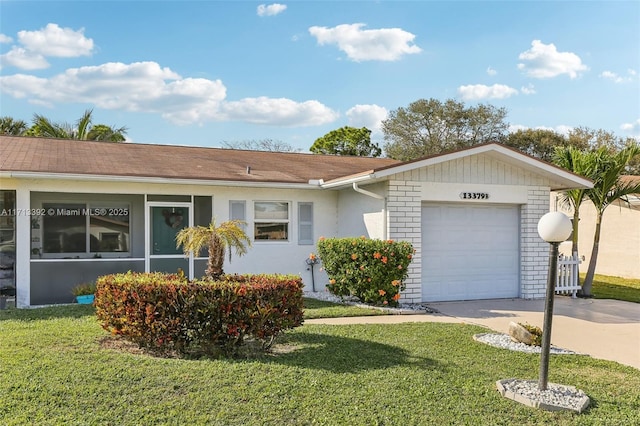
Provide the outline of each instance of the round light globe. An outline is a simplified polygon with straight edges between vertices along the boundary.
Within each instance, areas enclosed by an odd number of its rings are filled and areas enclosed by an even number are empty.
[[[540,219],[537,227],[540,237],[547,242],[552,243],[563,242],[571,235],[572,229],[572,222],[565,214],[558,212],[549,212]]]

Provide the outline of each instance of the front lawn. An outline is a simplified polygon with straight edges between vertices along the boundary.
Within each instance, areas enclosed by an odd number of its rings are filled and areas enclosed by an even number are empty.
[[[549,378],[551,382],[575,385],[592,397],[592,406],[585,414],[551,413],[529,408],[501,397],[495,389],[495,380],[512,377],[537,379],[539,356],[498,349],[473,341],[471,336],[487,329],[459,324],[415,323],[388,325],[306,325],[284,335],[273,354],[245,360],[167,359],[126,352],[103,346],[112,339],[97,325],[91,306],[67,306],[41,309],[0,311],[0,425],[163,424],[214,425],[373,425],[488,424],[496,425],[579,424],[637,424],[640,410],[640,371],[613,362],[597,360],[584,356],[551,356]]]
[[[640,303],[640,279],[627,279],[619,277],[601,275],[595,274],[592,290],[593,298],[604,299],[612,299]],[[581,280],[584,281],[584,274],[581,274]]]
[[[363,316],[384,315],[389,313],[380,309],[355,306],[341,304],[309,298],[304,298],[304,319],[346,317]]]

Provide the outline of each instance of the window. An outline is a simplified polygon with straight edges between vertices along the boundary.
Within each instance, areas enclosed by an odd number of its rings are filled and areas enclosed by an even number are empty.
[[[254,240],[261,240],[288,241],[289,237],[289,202],[254,202]]]
[[[300,202],[298,205],[298,244],[303,245],[314,245],[313,226],[313,202]]]
[[[49,254],[72,253],[76,254],[89,253],[128,253],[130,249],[130,209],[128,205],[112,205],[73,203],[43,203],[43,209],[46,213],[42,221],[42,254]]]

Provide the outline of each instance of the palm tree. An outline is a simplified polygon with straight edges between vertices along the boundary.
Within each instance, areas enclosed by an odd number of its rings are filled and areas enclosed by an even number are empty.
[[[617,153],[612,153],[606,149],[599,149],[591,153],[593,161],[596,166],[596,174],[593,188],[586,191],[586,195],[592,202],[596,210],[596,224],[592,251],[587,273],[582,289],[583,295],[590,296],[598,256],[601,226],[604,212],[609,205],[619,199],[623,199],[628,195],[640,193],[640,183],[629,180],[621,180],[620,177],[625,174],[628,166],[634,158],[640,155],[640,145],[636,143],[631,143]]]
[[[92,117],[93,109],[85,111],[83,115],[76,121],[75,125],[71,125],[67,123],[54,123],[42,115],[35,114],[32,127],[26,133],[32,136],[82,140],[102,140],[116,142],[121,142],[125,140],[125,136],[127,131],[126,127],[115,128],[100,124],[92,126]]]
[[[8,116],[4,116],[0,118],[0,134],[4,135],[17,136],[22,135],[27,129],[27,123],[21,120],[16,120]]]
[[[216,226],[215,219],[207,226],[193,226],[182,229],[176,236],[176,247],[182,246],[186,257],[192,252],[197,254],[206,246],[208,250],[208,259],[207,268],[205,272],[208,278],[217,279],[224,274],[223,268],[225,252],[229,247],[229,258],[231,261],[231,248],[235,248],[236,253],[239,257],[247,252],[247,247],[252,245],[242,226],[244,222],[237,220],[231,220],[224,222]]]
[[[555,148],[553,155],[553,162],[558,166],[588,178],[593,178],[595,164],[592,160],[593,156],[589,155],[589,152],[577,148],[573,146],[559,146]],[[587,198],[586,193],[586,189],[574,189],[565,191],[560,194],[560,201],[563,206],[570,207],[573,211],[572,254],[578,255],[578,235],[580,207],[583,201]]]

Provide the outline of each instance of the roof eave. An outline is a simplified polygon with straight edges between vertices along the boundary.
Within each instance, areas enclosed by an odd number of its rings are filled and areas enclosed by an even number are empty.
[[[269,181],[243,181],[221,180],[194,179],[180,178],[171,178],[136,176],[110,175],[73,174],[65,173],[49,173],[22,171],[0,171],[0,177],[7,178],[30,179],[44,179],[96,181],[105,182],[159,184],[170,184],[187,185],[210,186],[253,187],[262,187],[286,189],[319,189],[320,187],[317,182],[313,181],[306,183],[281,182]]]

